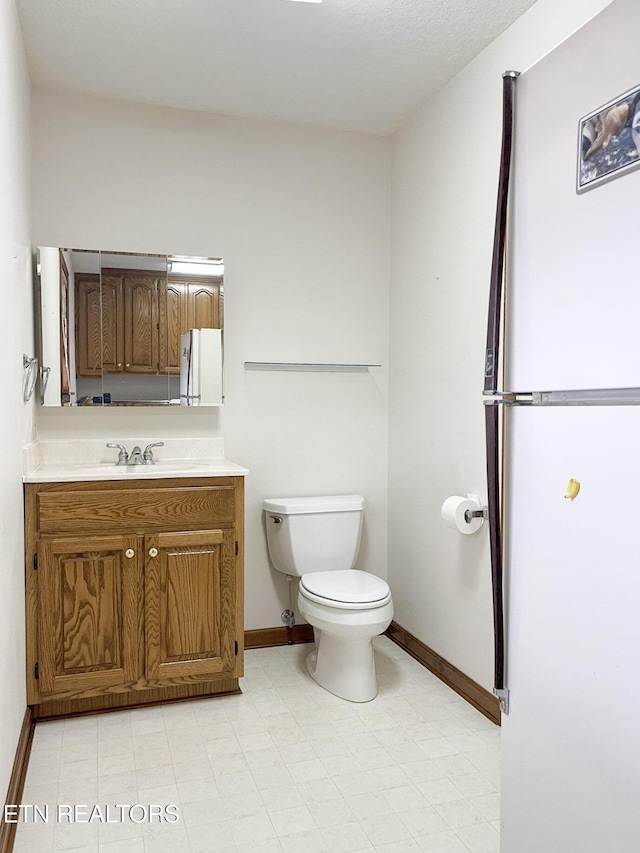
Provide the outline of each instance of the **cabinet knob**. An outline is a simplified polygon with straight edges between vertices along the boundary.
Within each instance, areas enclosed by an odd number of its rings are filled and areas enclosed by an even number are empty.
[[[148,551],[150,557],[156,557],[158,553],[158,550],[154,547],[153,547],[149,549],[149,553]]]
[[[126,363],[126,368],[129,368],[130,367],[130,363]]]
[[[122,367],[122,363],[118,363],[117,366],[117,367],[121,368],[119,367]]]
[[[125,556],[130,559],[131,558],[133,558],[135,554],[134,550],[130,548],[127,548],[125,552]]]

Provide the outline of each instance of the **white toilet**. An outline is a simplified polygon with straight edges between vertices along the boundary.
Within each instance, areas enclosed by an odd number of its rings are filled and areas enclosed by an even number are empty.
[[[318,684],[330,692],[348,701],[365,702],[372,700],[378,694],[372,638],[386,631],[394,615],[390,589],[385,581],[369,573],[353,568],[359,548],[365,499],[359,495],[317,497],[268,499],[264,501],[269,554],[275,568],[288,575],[300,578],[298,608],[301,614],[314,628],[316,650],[307,657],[307,669]]]

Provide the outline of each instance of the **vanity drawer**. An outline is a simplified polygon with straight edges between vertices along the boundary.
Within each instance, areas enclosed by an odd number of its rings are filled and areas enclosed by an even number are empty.
[[[233,483],[216,485],[202,484],[201,480],[189,485],[165,487],[160,486],[105,489],[92,484],[93,488],[73,489],[57,488],[38,491],[36,501],[37,528],[41,534],[73,533],[82,530],[119,532],[124,531],[163,529],[198,529],[233,525],[235,518],[235,489]]]

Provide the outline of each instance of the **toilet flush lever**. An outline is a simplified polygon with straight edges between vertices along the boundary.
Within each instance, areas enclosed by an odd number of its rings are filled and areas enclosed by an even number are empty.
[[[269,517],[274,524],[279,524],[283,523],[283,518],[274,515],[270,515]]]

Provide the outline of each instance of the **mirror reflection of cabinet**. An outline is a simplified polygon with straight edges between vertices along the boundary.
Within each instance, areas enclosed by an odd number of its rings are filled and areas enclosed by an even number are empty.
[[[191,329],[214,328],[223,328],[222,292],[220,283],[214,279],[197,281],[169,274],[165,285],[160,288],[159,297],[159,370],[178,375],[180,371],[180,337]]]
[[[123,315],[121,319],[124,329],[124,361],[122,372],[158,374],[158,293],[159,285],[158,278],[152,274],[141,273],[133,274],[128,272],[119,277],[115,271],[103,272],[103,278],[110,278],[121,284],[123,295]]]
[[[90,376],[115,373],[159,374],[158,351],[158,295],[160,283],[157,276],[140,273],[123,273],[102,269],[101,277],[77,273],[75,278],[78,327],[77,348],[78,376]]]
[[[76,274],[75,282],[76,326],[76,365],[78,376],[102,376],[103,353],[109,348],[109,339],[105,321],[108,312],[102,310],[101,299],[101,284],[99,275],[83,274]],[[113,349],[117,345],[114,340]]]
[[[69,389],[66,399],[61,392],[64,384],[64,359],[60,359],[59,370],[52,364],[52,373],[56,378],[43,400],[45,405],[156,405],[180,404],[182,396],[180,373],[185,361],[181,336],[194,329],[223,329],[223,266],[220,259],[42,248],[39,266],[42,313],[43,363],[51,359],[52,347],[45,344],[56,324],[46,323],[47,305],[55,306],[49,291],[62,288],[62,277],[54,272],[53,253],[59,254],[59,266],[68,269],[74,303],[75,322],[70,326],[67,347],[75,356],[68,382]],[[202,371],[222,369],[222,350],[215,362],[202,364]],[[220,404],[195,401],[190,396],[187,405]],[[222,339],[218,332],[219,348]]]
[[[119,280],[107,275],[100,275],[100,284],[101,300],[99,304],[101,311],[92,317],[86,317],[86,322],[97,328],[102,330],[102,339],[101,350],[98,354],[98,362],[101,366],[101,371],[114,372],[121,370],[123,362],[123,332],[121,318],[123,308],[122,303],[122,290]],[[96,307],[95,302],[92,307]]]
[[[187,307],[183,283],[167,282],[166,287],[161,290],[159,298],[159,369],[164,370],[171,374],[179,374],[180,368],[180,340],[181,330],[187,326]]]

